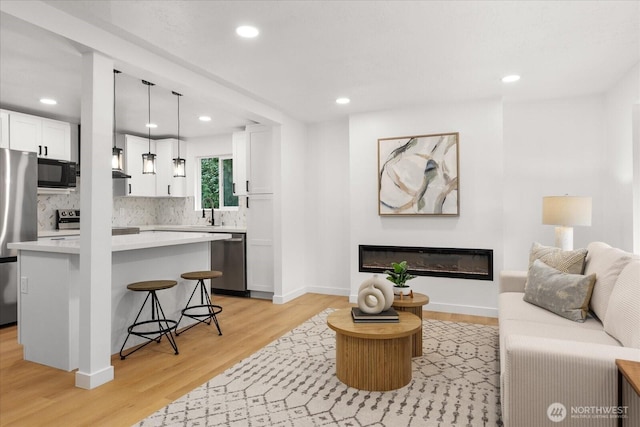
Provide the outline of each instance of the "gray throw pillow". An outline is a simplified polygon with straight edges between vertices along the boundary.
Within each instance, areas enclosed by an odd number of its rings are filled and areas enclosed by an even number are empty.
[[[539,260],[535,260],[529,270],[527,283],[525,289],[524,300],[573,321],[582,322],[586,319],[587,312],[595,281],[595,274],[587,276],[576,274],[565,273],[547,265]]]
[[[537,258],[549,266],[563,272],[574,274],[581,274],[584,272],[585,258],[588,250],[583,248],[570,251],[564,251],[557,247],[544,246],[536,242],[534,242],[530,251],[529,264],[529,268]]]

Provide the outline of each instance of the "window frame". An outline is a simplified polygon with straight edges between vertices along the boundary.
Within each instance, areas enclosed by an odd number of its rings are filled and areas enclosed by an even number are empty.
[[[224,165],[223,160],[231,159],[233,163],[233,157],[231,154],[217,155],[213,154],[211,155],[205,155],[196,157],[195,178],[195,198],[194,202],[195,206],[195,211],[200,211],[203,209],[211,209],[202,207],[202,167],[201,163],[202,159],[218,159],[218,183],[219,207],[214,209],[221,211],[238,211],[240,202],[237,206],[228,206],[224,205],[224,187],[223,183],[224,177]]]

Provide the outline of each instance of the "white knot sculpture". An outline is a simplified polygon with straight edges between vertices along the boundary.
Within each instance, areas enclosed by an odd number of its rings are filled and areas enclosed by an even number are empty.
[[[368,314],[377,314],[390,308],[394,299],[393,287],[388,281],[381,279],[375,274],[373,277],[363,282],[360,286],[358,292],[358,306],[361,311]]]

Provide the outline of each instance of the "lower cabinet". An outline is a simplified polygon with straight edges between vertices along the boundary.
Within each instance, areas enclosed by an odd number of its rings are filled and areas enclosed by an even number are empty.
[[[247,206],[247,289],[251,291],[256,291],[270,293],[274,293],[274,234],[273,229],[274,219],[273,208],[274,210],[273,194],[261,194],[259,195],[252,195],[246,198]]]

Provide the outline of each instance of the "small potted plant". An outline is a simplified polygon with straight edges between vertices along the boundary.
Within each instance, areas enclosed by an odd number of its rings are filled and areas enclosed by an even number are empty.
[[[399,263],[392,262],[393,271],[389,270],[384,271],[385,274],[388,274],[387,280],[391,281],[394,285],[394,294],[403,296],[406,295],[412,295],[412,291],[410,286],[406,284],[407,281],[417,277],[408,273],[407,261],[403,261]]]

